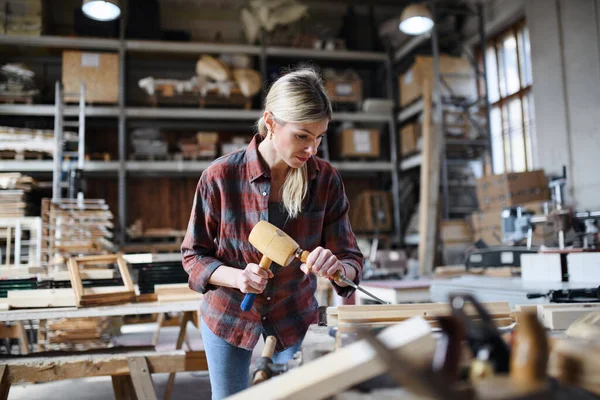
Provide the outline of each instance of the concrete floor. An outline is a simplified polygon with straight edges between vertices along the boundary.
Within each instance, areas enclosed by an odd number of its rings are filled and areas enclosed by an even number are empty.
[[[114,399],[114,394],[110,377],[92,377],[80,379],[67,380],[38,384],[12,385],[8,398],[10,400],[99,400]],[[199,400],[210,399],[210,383],[207,370],[200,372],[190,372],[177,374],[172,396],[173,400]],[[156,325],[152,324],[125,325],[122,329],[123,334],[115,339],[116,343],[120,345],[151,345],[152,339]],[[161,330],[161,334],[156,351],[166,351],[174,349],[178,332],[178,327],[166,327]],[[200,332],[190,322],[187,329],[189,341],[193,350],[202,350],[203,346]],[[153,380],[158,399],[162,398],[168,379],[169,374],[153,374]],[[253,359],[259,358],[264,343],[260,340],[254,351]]]

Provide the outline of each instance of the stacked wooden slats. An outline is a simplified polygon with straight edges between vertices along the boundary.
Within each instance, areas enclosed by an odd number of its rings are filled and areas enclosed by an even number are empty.
[[[111,330],[113,327],[115,318],[111,317],[95,317],[93,318],[75,318],[52,320],[48,320],[41,327],[42,331],[42,343],[39,344],[47,350],[69,349],[72,350],[84,350],[98,348],[105,348],[109,346],[111,342],[110,337]]]
[[[0,176],[0,218],[6,217],[11,218],[17,218],[26,216],[28,213],[28,193],[38,184],[33,178],[17,173],[2,173]]]
[[[54,201],[43,199],[42,204],[43,234],[43,245],[42,262],[49,266],[64,266],[67,258],[74,255],[90,255],[101,254],[112,251],[113,247],[112,239],[113,215],[103,199],[86,199],[80,204],[77,200],[65,199]]]
[[[437,327],[436,316],[451,315],[451,309],[448,303],[421,303],[416,304],[372,305],[328,307],[327,312],[327,321],[328,325],[338,326],[340,330],[346,330],[350,331],[360,327],[375,328],[393,325],[413,317],[419,316],[425,318],[433,327]],[[498,327],[508,326],[514,323],[508,302],[490,302],[482,303]],[[467,305],[465,312],[470,316],[478,316],[474,308]]]

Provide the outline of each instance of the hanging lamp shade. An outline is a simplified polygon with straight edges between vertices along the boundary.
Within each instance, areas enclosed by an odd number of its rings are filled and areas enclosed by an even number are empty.
[[[85,15],[90,18],[99,21],[111,21],[116,19],[121,15],[121,11],[118,0],[83,0],[82,10]]]
[[[432,16],[428,8],[423,4],[411,4],[404,9],[401,15],[399,29],[406,34],[411,35],[420,35],[431,30],[434,24]]]

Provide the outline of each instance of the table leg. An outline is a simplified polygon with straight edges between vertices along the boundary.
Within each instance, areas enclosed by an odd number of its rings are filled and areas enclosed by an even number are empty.
[[[148,363],[145,357],[135,357],[128,360],[131,378],[138,400],[157,400],[157,398],[149,368]]]
[[[158,342],[159,342],[160,332],[161,329],[165,318],[165,313],[159,313],[157,317],[157,327],[153,337],[153,341],[152,342],[153,346],[157,346]]]
[[[27,334],[24,323],[23,321],[19,321],[17,322],[16,322],[18,337],[19,337],[21,350],[21,354],[25,355],[29,354],[29,341],[27,337]]]
[[[0,400],[7,400],[11,385],[11,383],[8,374],[8,367],[5,365],[0,365]]]
[[[176,351],[182,348],[184,340],[186,337],[187,324],[193,317],[193,312],[187,311],[183,313],[181,318],[180,327],[178,338],[176,344]],[[174,385],[175,377],[175,373],[170,373],[164,396],[164,400],[170,400],[172,390]]]
[[[114,394],[116,400],[138,400],[135,391],[132,380],[131,375],[115,375],[111,376]]]

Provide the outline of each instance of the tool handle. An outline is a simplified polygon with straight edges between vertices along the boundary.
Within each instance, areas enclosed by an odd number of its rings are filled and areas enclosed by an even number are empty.
[[[310,253],[307,251],[303,251],[299,257],[298,257],[302,263],[306,263],[308,257]]]
[[[270,358],[272,359],[274,354],[277,341],[275,337],[271,335],[266,338],[265,342],[265,346],[262,352],[261,356],[264,357]]]
[[[252,307],[256,297],[256,293],[247,293],[244,298],[241,304],[241,310],[243,311],[247,311],[251,310]],[[272,261],[267,257],[263,255],[259,264],[259,266],[263,269],[267,270],[270,268]]]

